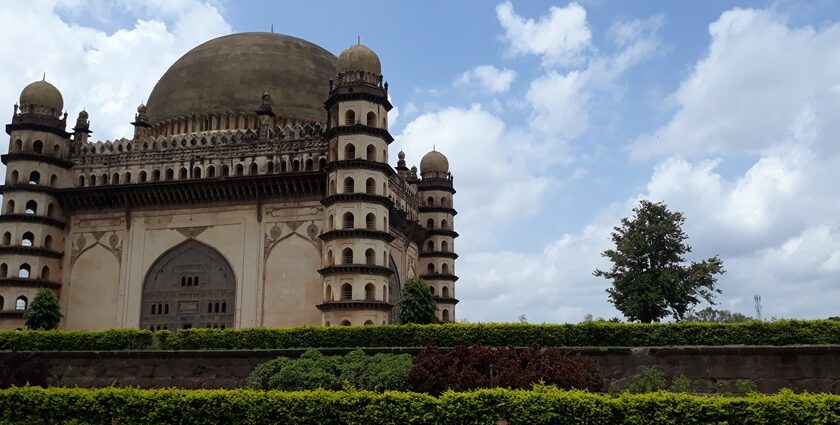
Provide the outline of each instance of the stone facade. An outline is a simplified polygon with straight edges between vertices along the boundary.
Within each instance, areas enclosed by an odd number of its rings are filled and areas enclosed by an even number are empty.
[[[439,296],[441,321],[454,320],[454,241],[451,174],[436,161],[433,170],[407,170],[402,153],[397,168],[390,167],[387,90],[376,54],[359,44],[336,57],[311,43],[278,34],[247,33],[213,39],[186,54],[162,77],[146,105],[138,106],[133,138],[91,143],[90,116],[83,110],[69,133],[61,93],[44,80],[26,86],[6,130],[10,137],[9,152],[1,157],[7,167],[0,230],[0,329],[23,328],[23,312],[40,287],[56,290],[64,316],[60,327],[67,330],[139,327],[153,330],[192,327],[279,327],[305,325],[389,324],[402,281],[421,273]],[[440,203],[430,210],[421,207],[427,194]],[[230,66],[240,55],[250,62],[247,67]],[[426,219],[447,225],[428,228]],[[312,120],[319,109],[322,119]]]

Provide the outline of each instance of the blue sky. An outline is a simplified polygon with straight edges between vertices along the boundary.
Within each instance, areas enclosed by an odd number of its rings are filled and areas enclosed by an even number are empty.
[[[42,1],[5,3],[0,23],[8,30],[0,49],[10,61],[0,65],[0,96],[11,108],[21,88],[44,73],[62,90],[71,117],[83,107],[90,111],[94,134],[102,140],[129,136],[132,113],[167,67],[190,48],[219,34],[270,29],[306,39],[338,54],[358,37],[379,54],[395,108],[391,116],[394,151],[403,149],[414,164],[434,145],[449,157],[457,187],[458,275],[459,321],[513,321],[522,313],[532,322],[579,322],[585,314],[618,316],[606,300],[607,281],[590,276],[593,268],[606,266],[598,253],[609,247],[609,231],[642,198],[665,202],[686,214],[693,259],[720,254],[728,271],[720,280],[720,307],[753,314],[752,294],[762,294],[765,316],[812,318],[840,315],[835,300],[840,299],[840,203],[834,186],[840,177],[837,116],[840,111],[840,5],[830,1],[727,2],[619,1],[355,1],[266,2],[262,1]]]

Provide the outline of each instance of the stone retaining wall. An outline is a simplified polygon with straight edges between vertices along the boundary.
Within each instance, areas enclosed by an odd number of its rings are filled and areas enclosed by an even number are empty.
[[[763,392],[774,392],[782,388],[820,392],[840,393],[840,346],[801,346],[761,347],[727,346],[728,347],[568,348],[569,352],[596,360],[600,365],[605,378],[605,390],[612,383],[620,384],[646,366],[658,368],[670,379],[680,374],[692,380],[696,391],[712,392],[720,381],[750,380]],[[47,364],[50,385],[87,387],[120,386],[137,386],[147,388],[179,387],[184,388],[232,388],[244,386],[247,376],[259,364],[279,356],[296,357],[303,353],[304,349],[291,350],[165,351],[59,352],[29,352]],[[421,348],[371,348],[364,350],[370,353],[403,353],[416,354]],[[323,354],[344,354],[351,349],[322,349]],[[9,352],[1,352],[0,357],[7,356]]]

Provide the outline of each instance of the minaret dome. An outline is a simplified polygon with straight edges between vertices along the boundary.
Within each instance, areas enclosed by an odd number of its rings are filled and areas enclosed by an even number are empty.
[[[344,50],[340,55],[338,59],[338,68],[339,72],[352,71],[362,71],[372,73],[376,75],[381,75],[381,63],[379,58],[376,53],[369,48],[360,44],[356,44]]]
[[[52,108],[60,112],[63,108],[63,96],[57,88],[44,80],[40,80],[27,85],[21,92],[19,101],[21,105],[35,105],[48,108]]]

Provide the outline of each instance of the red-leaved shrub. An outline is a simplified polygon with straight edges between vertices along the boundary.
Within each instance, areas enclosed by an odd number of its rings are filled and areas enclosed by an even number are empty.
[[[409,382],[413,390],[438,395],[449,388],[456,391],[498,387],[528,389],[534,384],[539,382],[565,389],[600,390],[603,382],[598,366],[593,360],[566,354],[555,348],[542,349],[535,344],[518,352],[513,347],[493,348],[476,345],[469,347],[460,346],[448,352],[442,352],[433,346],[428,346],[419,353],[409,374]]]

